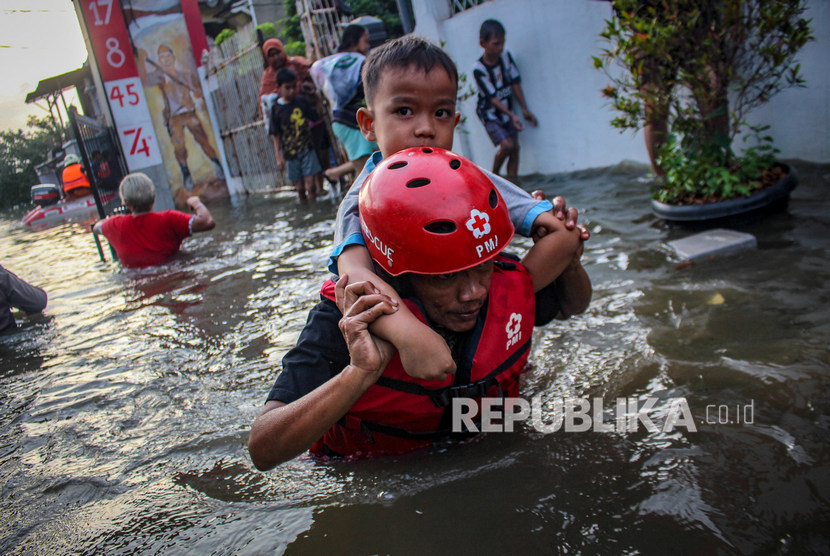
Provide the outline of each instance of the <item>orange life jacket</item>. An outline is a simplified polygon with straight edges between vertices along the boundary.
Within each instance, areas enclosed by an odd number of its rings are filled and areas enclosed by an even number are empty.
[[[72,190],[81,187],[91,188],[90,182],[82,171],[82,165],[78,163],[67,166],[63,170],[62,176],[63,182],[64,192],[68,193]]]

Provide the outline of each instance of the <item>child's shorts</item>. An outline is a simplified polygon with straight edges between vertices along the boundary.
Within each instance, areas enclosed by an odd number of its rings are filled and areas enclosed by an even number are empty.
[[[340,140],[344,147],[349,161],[355,160],[365,156],[371,155],[375,150],[378,150],[377,143],[368,141],[363,135],[359,129],[352,128],[339,122],[333,122],[332,127],[335,136]]]
[[[484,123],[485,128],[493,144],[497,146],[505,139],[517,137],[518,133],[511,120],[505,123],[495,120],[491,120]]]
[[[309,148],[297,154],[294,158],[286,159],[286,172],[288,181],[293,183],[302,180],[304,177],[314,175],[322,171],[319,161],[315,152]]]

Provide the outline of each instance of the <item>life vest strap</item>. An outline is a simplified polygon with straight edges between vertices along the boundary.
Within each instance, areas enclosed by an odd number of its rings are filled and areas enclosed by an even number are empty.
[[[419,384],[382,376],[377,380],[376,385],[411,394],[428,396],[438,408],[449,406],[453,398],[470,397],[484,397],[491,386],[499,384],[496,377],[509,368],[530,348],[531,341],[527,340],[509,357],[486,376],[470,384],[453,386],[447,386],[439,388],[427,388]]]

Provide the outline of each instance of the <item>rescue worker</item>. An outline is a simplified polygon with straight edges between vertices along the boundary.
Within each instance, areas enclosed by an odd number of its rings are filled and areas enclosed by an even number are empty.
[[[362,230],[371,255],[382,278],[389,280],[413,312],[447,340],[457,367],[456,373],[437,380],[420,380],[407,375],[392,345],[370,334],[368,326],[381,315],[394,313],[398,308],[368,281],[349,284],[347,275],[323,285],[322,300],[312,311],[295,347],[286,354],[281,371],[263,409],[253,424],[248,446],[254,465],[261,470],[270,469],[310,448],[312,455],[365,456],[402,453],[430,446],[434,441],[450,436],[452,399],[518,395],[519,378],[528,360],[532,327],[585,310],[591,295],[591,283],[580,262],[583,247],[579,229],[571,231],[574,248],[563,265],[544,257],[549,253],[561,253],[561,238],[554,234],[539,238],[525,258],[532,266],[526,269],[518,259],[501,253],[515,232],[504,201],[488,177],[470,161],[441,148],[409,148],[385,159],[367,179],[360,194],[359,207]],[[549,271],[556,265],[558,276]]]
[[[73,153],[68,153],[64,160],[64,167],[62,173],[62,180],[65,199],[68,201],[73,201],[92,194],[91,186],[84,169],[79,156]]]

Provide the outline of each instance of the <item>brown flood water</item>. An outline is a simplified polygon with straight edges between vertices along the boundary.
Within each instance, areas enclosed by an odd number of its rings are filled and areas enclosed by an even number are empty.
[[[1,264],[47,290],[51,299],[44,316],[22,317],[18,330],[0,337],[0,554],[321,554],[531,553],[660,554],[830,553],[830,201],[830,167],[794,162],[802,178],[786,212],[738,229],[757,235],[759,249],[691,266],[679,265],[665,243],[690,233],[661,224],[650,214],[644,167],[626,165],[565,175],[528,177],[523,186],[566,196],[593,231],[584,259],[596,292],[586,314],[536,330],[525,399],[602,398],[606,422],[614,424],[616,398],[654,399],[651,414],[658,426],[678,400],[685,399],[696,426],[649,432],[541,432],[528,421],[512,433],[491,433],[471,443],[400,458],[322,463],[302,456],[267,474],[253,469],[246,451],[247,432],[280,368],[281,357],[293,345],[324,279],[336,207],[331,201],[302,209],[291,196],[259,196],[212,208],[218,228],[187,240],[182,257],[162,267],[137,272],[99,262],[91,236],[74,226],[30,234],[19,227],[17,214],[0,215]]]

